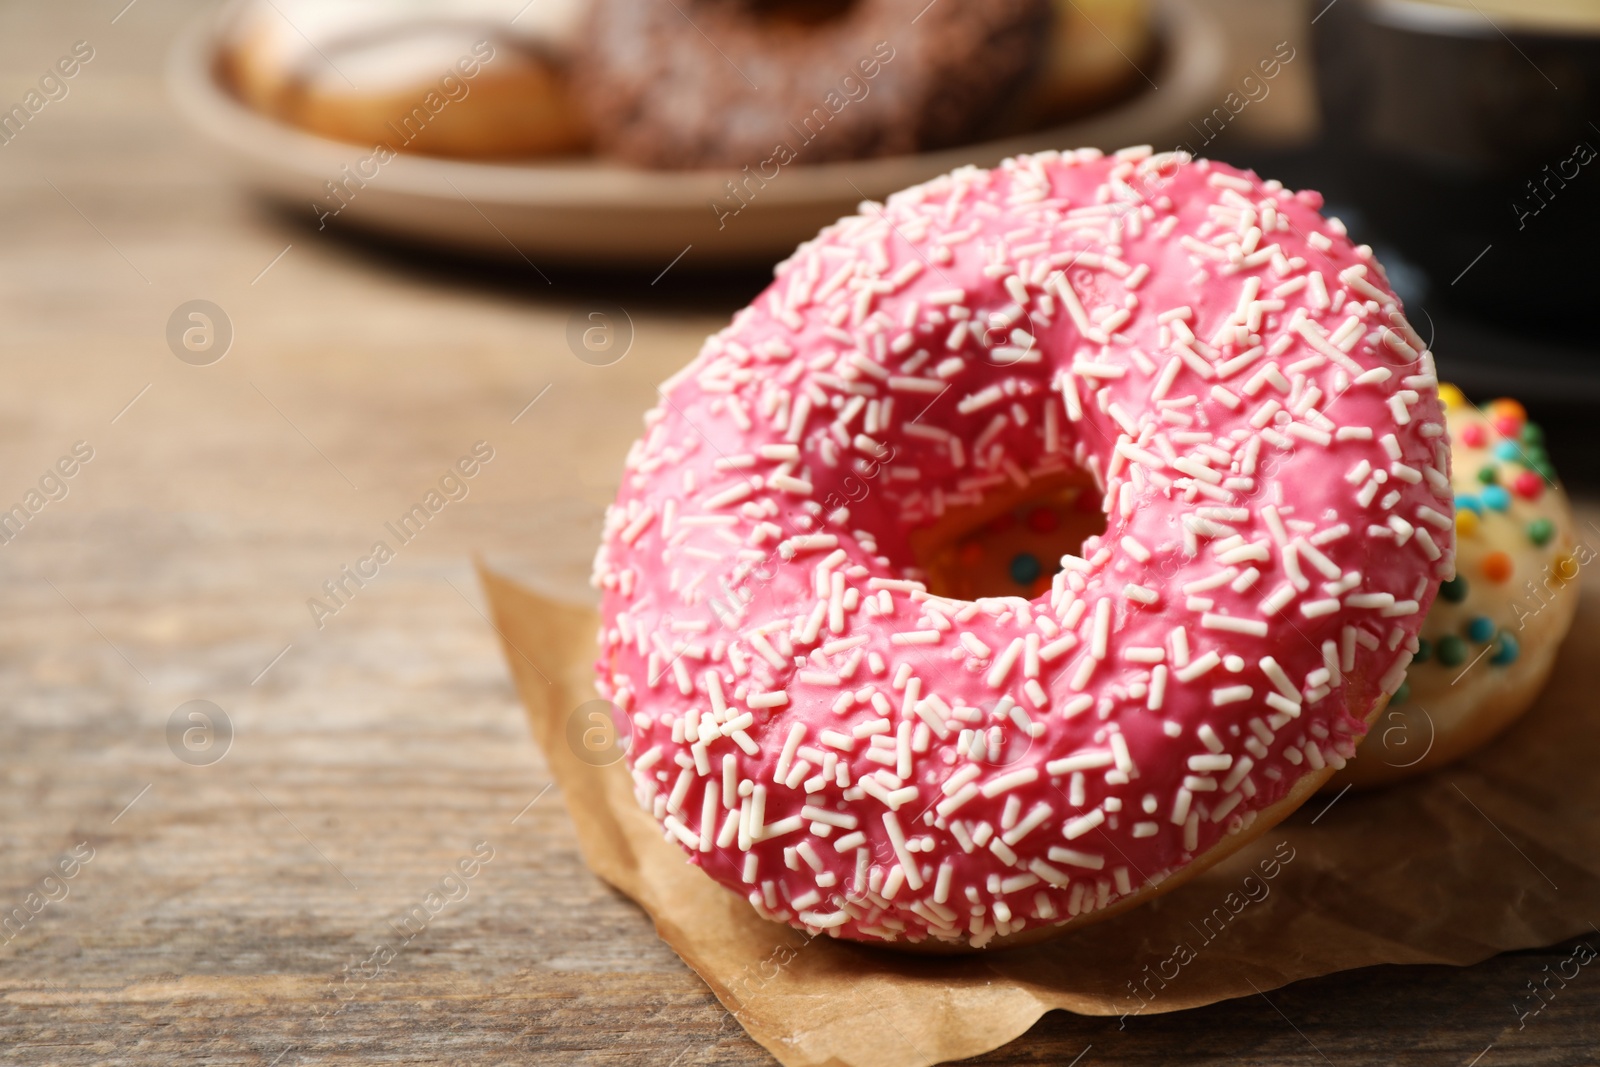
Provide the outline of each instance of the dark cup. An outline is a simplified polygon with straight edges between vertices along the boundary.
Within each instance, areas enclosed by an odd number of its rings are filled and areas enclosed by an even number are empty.
[[[1526,11],[1510,14],[1420,0],[1337,0],[1316,18],[1314,41],[1326,145],[1345,190],[1374,230],[1427,273],[1432,295],[1464,311],[1527,332],[1570,337],[1584,324],[1600,278],[1600,125],[1600,18],[1585,25],[1533,20]]]

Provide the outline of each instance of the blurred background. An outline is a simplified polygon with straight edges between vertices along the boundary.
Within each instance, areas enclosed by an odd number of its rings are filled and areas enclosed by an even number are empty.
[[[340,1058],[764,1063],[762,1054],[626,903],[588,875],[521,719],[471,566],[473,554],[548,591],[578,599],[622,458],[661,382],[762,288],[793,245],[857,204],[962,165],[1055,146],[1183,148],[1322,192],[1356,239],[1373,244],[1446,377],[1479,402],[1510,393],[1543,425],[1556,466],[1581,497],[1600,474],[1586,431],[1600,405],[1591,334],[1600,9],[1584,0],[936,0],[395,0],[69,0],[0,5],[0,509],[0,589],[0,887],[11,910],[80,843],[92,852],[67,889],[0,936],[0,1019],[16,1062],[194,1059],[276,1065]],[[1093,1041],[1105,1059],[1185,1055],[1231,1063],[1245,1044],[1274,1063],[1316,1058],[1266,1005],[1226,1005],[1117,1034],[1097,1021],[1046,1019],[1023,1041],[1032,1056],[1064,1063]],[[1312,1004],[1339,998],[1366,1031],[1422,1025],[1392,1006],[1413,970],[1298,985],[1280,1001],[1323,1049],[1352,1039],[1337,1015],[1305,1020]],[[1499,988],[1528,965],[1493,961],[1464,972],[1428,972],[1442,1004],[1479,1004],[1442,1040],[1476,1050],[1501,1028]],[[382,968],[368,962],[407,910],[485,841],[494,859]]]
[[[993,9],[923,2],[915,14],[854,0],[699,0],[703,7],[600,0],[468,0],[462,3],[242,0],[191,21],[167,56],[170,100],[216,160],[300,226],[389,262],[432,270],[447,255],[502,286],[529,280],[617,296],[644,280],[654,296],[669,271],[716,307],[739,307],[794,245],[857,204],[956,167],[1050,147],[1144,143],[1212,156],[1326,194],[1329,210],[1378,251],[1414,317],[1430,325],[1446,371],[1477,397],[1514,391],[1559,423],[1600,398],[1586,366],[1586,255],[1597,232],[1595,200],[1581,186],[1600,134],[1591,120],[1600,10],[1582,0],[1333,0],[1267,3],[1256,0],[1006,0]],[[1586,450],[1573,448],[1568,477],[1589,478]],[[618,337],[607,324],[578,337]]]

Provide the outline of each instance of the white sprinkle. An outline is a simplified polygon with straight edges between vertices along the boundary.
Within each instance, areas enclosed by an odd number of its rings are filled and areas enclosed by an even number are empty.
[[[893,812],[884,812],[882,820],[890,839],[893,849],[903,871],[906,882],[912,890],[920,890],[923,884],[922,877],[914,856],[908,849],[905,837],[898,820]]]
[[[1158,665],[1152,671],[1147,700],[1147,708],[1152,711],[1160,710],[1163,704],[1168,670],[1165,665]]]
[[[794,477],[783,473],[779,473],[769,476],[767,483],[770,487],[776,488],[795,495],[810,496],[813,490],[812,483]]]
[[[1208,612],[1202,616],[1201,624],[1203,628],[1221,630],[1261,637],[1268,635],[1268,625],[1265,621],[1244,619]]]
[[[981,768],[976,765],[970,764],[956,771],[943,783],[941,790],[947,796],[952,795],[981,775]]]
[[[1192,792],[1187,788],[1180,788],[1175,797],[1174,805],[1170,820],[1173,825],[1183,825],[1188,815],[1193,798]]]
[[[1070,633],[1062,633],[1062,635],[1038,650],[1038,659],[1043,662],[1053,662],[1075,646],[1079,639]]]
[[[1023,637],[1016,637],[994,661],[985,679],[987,685],[992,688],[999,688],[1022,652],[1025,643]],[[1041,649],[1040,656],[1047,662],[1055,657],[1045,655],[1046,649]]]
[[[893,376],[888,381],[889,388],[894,391],[933,394],[942,393],[948,386],[939,380],[906,376]],[[906,431],[914,434],[918,429],[934,429],[920,424],[907,424]]]
[[[1046,763],[1046,772],[1053,776],[1064,775],[1076,771],[1089,770],[1112,765],[1114,761],[1113,755],[1107,751],[1091,751],[1078,753]]]
[[[1110,742],[1112,753],[1119,771],[1126,775],[1133,776],[1136,771],[1126,739],[1120,732],[1115,732],[1110,735]],[[1108,805],[1112,802],[1108,801]]]
[[[726,507],[750,497],[755,490],[750,480],[741,480],[730,485],[703,500],[702,504],[705,508],[714,510]]]
[[[1300,608],[1301,613],[1308,618],[1314,618],[1330,614],[1337,611],[1341,605],[1337,598],[1326,598],[1303,603]]]
[[[939,866],[932,900],[936,903],[943,904],[948,900],[954,868],[949,860]]]
[[[796,752],[806,735],[806,727],[800,723],[794,723],[791,727],[774,769],[774,780],[781,781],[785,779]]]
[[[1301,699],[1298,691],[1287,675],[1273,657],[1267,656],[1258,661],[1258,665],[1263,672],[1286,699],[1298,705]]]
[[[1207,183],[1210,187],[1231,189],[1243,193],[1255,193],[1255,187],[1247,180],[1218,171],[1214,171],[1207,175]]]
[[[1450,529],[1453,524],[1449,517],[1426,505],[1420,505],[1416,513],[1419,519],[1442,529]]]
[[[646,508],[621,532],[620,537],[625,544],[631,545],[640,537],[653,521],[655,517],[654,509]]]
[[[1268,692],[1263,701],[1269,706],[1283,713],[1290,719],[1298,717],[1302,706],[1296,702],[1292,702],[1284,698],[1282,694],[1275,692]]]
[[[1260,610],[1263,614],[1270,616],[1276,614],[1292,600],[1296,594],[1294,586],[1289,582],[1284,582],[1261,601]]]
[[[979,795],[979,787],[974,784],[968,784],[959,790],[953,795],[938,803],[935,810],[940,817],[947,817],[962,806]]]
[[[1103,856],[1084,852],[1077,850],[1053,845],[1048,851],[1048,857],[1053,861],[1094,870],[1104,869],[1105,861]]]
[[[968,414],[1000,401],[1004,395],[1000,384],[994,384],[961,399],[957,405],[958,412],[962,414]]]
[[[836,548],[838,544],[838,536],[831,534],[805,534],[792,537],[779,544],[779,554],[787,560],[802,552],[817,551]]]
[[[987,798],[992,798],[1020,786],[1028,784],[1038,779],[1038,770],[1032,766],[1011,772],[990,780],[981,787],[981,794]]]
[[[1222,661],[1220,655],[1214,650],[1209,650],[1186,666],[1174,671],[1174,675],[1181,681],[1186,683],[1194,680],[1220,665]]]
[[[1143,544],[1129,534],[1121,539],[1120,544],[1127,553],[1140,562],[1147,562],[1151,557],[1151,553]]]
[[[960,641],[963,646],[976,657],[987,658],[992,654],[991,648],[969,631],[965,631],[961,634]]]
[[[872,590],[886,590],[905,593],[925,591],[925,586],[920,582],[911,580],[878,578],[874,577],[868,580],[868,587]]]
[[[1062,718],[1071,718],[1088,710],[1094,706],[1095,700],[1091,695],[1082,694],[1068,701],[1061,709]]]
[[[1107,654],[1111,609],[1112,605],[1109,599],[1101,598],[1096,605],[1092,631],[1090,648],[1091,656],[1096,660],[1103,660]]]
[[[1068,840],[1073,840],[1087,833],[1091,830],[1101,825],[1105,820],[1105,815],[1102,809],[1097,808],[1084,815],[1070,820],[1064,826],[1062,832],[1064,837]]]

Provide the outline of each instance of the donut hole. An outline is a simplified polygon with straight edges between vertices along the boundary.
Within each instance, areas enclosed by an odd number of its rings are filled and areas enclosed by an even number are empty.
[[[1064,554],[1080,554],[1085,539],[1104,533],[1108,524],[1100,505],[1100,492],[1086,475],[1074,474],[1036,481],[1023,490],[991,491],[979,504],[949,510],[937,523],[912,532],[909,543],[916,566],[924,572],[930,592],[955,599],[974,600],[989,597],[1021,596],[1032,600],[1048,592]]]

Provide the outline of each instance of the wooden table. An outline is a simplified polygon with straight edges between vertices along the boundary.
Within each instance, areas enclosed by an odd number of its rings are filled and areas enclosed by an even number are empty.
[[[216,174],[166,101],[158,72],[166,44],[196,6],[182,0],[101,0],[0,8],[0,100],[11,101],[80,39],[95,58],[0,154],[0,508],[19,501],[81,440],[94,454],[0,551],[0,911],[25,906],[30,892],[67,893],[0,937],[0,1042],[14,1063],[627,1062],[686,1064],[770,1062],[628,903],[588,874],[522,719],[469,566],[470,552],[580,595],[600,514],[652,388],[761,283],[759,274],[708,277],[683,268],[662,280],[491,268],[351,240],[264,209]],[[1473,969],[1381,969],[1305,983],[1264,997],[1130,1023],[1054,1015],[982,1062],[1427,1063],[1572,1063],[1593,1058],[1600,980],[1577,981],[1518,1032],[1511,999],[1569,948],[1502,956]],[[566,322],[599,300],[623,303],[637,324],[632,352],[614,367],[588,367],[566,348]],[[235,333],[225,359],[200,367],[176,359],[164,336],[173,310],[195,298],[220,305]],[[386,530],[481,440],[494,456],[420,532],[401,545]],[[225,758],[209,764],[169,738],[169,719],[194,699],[220,707],[233,734]],[[409,939],[392,927],[473,852],[491,858]],[[395,557],[335,602],[322,589],[384,538]],[[93,856],[66,881],[45,881],[72,850]],[[378,944],[400,947],[380,975],[369,961]]]

